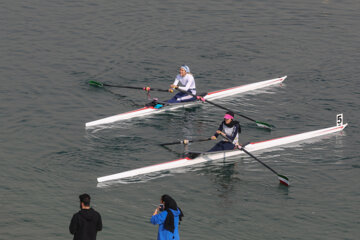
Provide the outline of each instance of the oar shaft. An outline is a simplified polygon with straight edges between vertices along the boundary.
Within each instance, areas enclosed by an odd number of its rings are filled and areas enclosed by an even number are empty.
[[[191,140],[188,141],[190,142],[200,142],[212,140],[211,138],[207,138],[205,139]]]
[[[192,142],[200,142],[207,141],[211,140],[211,138],[207,138],[205,139],[189,140],[182,140],[174,142],[159,144],[162,146],[170,145],[181,144],[186,144]],[[187,143],[184,142],[187,141]]]
[[[160,144],[162,146],[173,145],[177,144],[181,144],[184,142],[182,141],[175,141],[177,142],[172,142]]]
[[[112,85],[104,83],[103,82],[103,86],[113,87],[122,88],[134,89],[143,90],[143,88],[139,87],[128,86],[116,85]]]
[[[122,85],[115,85],[103,83],[98,82],[94,81],[90,81],[90,85],[92,85],[100,87],[106,86],[107,87],[113,87],[122,88],[133,89],[149,91],[151,90],[155,91],[168,92],[168,90],[155,88],[145,87],[141,88],[143,87],[126,86]]]
[[[123,88],[134,89],[143,90],[147,91],[146,90],[145,86],[144,88],[139,87],[127,86],[118,85],[102,84],[105,86],[114,87]],[[168,92],[168,90],[155,88],[149,88],[149,92],[151,90],[155,91]]]
[[[267,165],[252,154],[246,150],[244,149],[246,148],[242,148],[238,150],[241,150],[256,160],[264,166],[273,172],[274,174],[279,175],[276,171]]]
[[[288,178],[286,176],[278,174],[275,170],[270,167],[256,157],[252,154],[246,150],[244,149],[246,148],[242,148],[238,150],[241,150],[256,160],[264,166],[270,170],[275,174],[277,175],[278,179],[282,185],[289,186],[290,183]]]
[[[234,114],[236,114],[251,121],[255,122],[257,121],[253,119],[239,113],[233,111],[221,105],[215,103],[211,101],[207,100],[203,98],[205,102],[209,103],[215,106],[225,110],[228,111],[234,112]],[[185,93],[194,97],[198,97],[197,95],[187,92],[178,88],[177,89],[177,90],[183,93]]]
[[[245,144],[244,147],[239,148],[239,146],[237,149],[242,151],[249,155],[251,157],[258,161],[260,163],[271,171],[279,177],[277,178],[281,181],[279,182],[287,186],[289,185],[289,180],[286,176],[278,174],[276,171],[267,165],[259,159],[245,149],[245,146],[248,144]],[[225,135],[226,136],[221,135],[222,137],[226,139],[230,142],[232,141]]]
[[[251,121],[255,122],[257,121],[251,118],[241,114],[237,112],[235,112],[221,105],[215,103],[211,101],[205,99],[205,101],[213,105],[228,111],[234,112],[234,114],[236,114]]]

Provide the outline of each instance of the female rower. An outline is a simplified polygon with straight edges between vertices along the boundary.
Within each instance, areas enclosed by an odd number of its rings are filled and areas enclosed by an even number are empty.
[[[230,138],[231,142],[226,139],[223,140],[219,142],[212,148],[207,152],[219,151],[228,150],[232,150],[238,147],[239,146],[238,141],[239,137],[239,133],[241,133],[241,127],[238,121],[234,121],[234,113],[232,112],[226,112],[225,117],[224,115],[224,120],[220,125],[218,129],[215,134],[210,138],[214,140],[218,137],[219,133],[220,134],[225,137],[226,136],[229,140]]]
[[[170,87],[169,92],[173,92],[174,91],[172,90],[177,88],[186,92],[188,92],[194,95],[196,95],[196,90],[195,81],[193,76],[190,72],[190,68],[186,65],[182,65],[180,68],[179,73],[176,77],[174,82]],[[183,92],[178,92],[174,97],[167,101],[168,103],[172,103],[187,102],[196,100],[196,97],[194,97]],[[179,85],[178,87],[179,81],[183,86],[179,87]]]
[[[175,200],[168,195],[163,195],[160,201],[161,205],[157,208],[156,208],[150,221],[153,225],[159,224],[157,240],[180,240],[178,228],[179,221],[181,221],[183,216],[184,216],[181,210],[177,205]]]

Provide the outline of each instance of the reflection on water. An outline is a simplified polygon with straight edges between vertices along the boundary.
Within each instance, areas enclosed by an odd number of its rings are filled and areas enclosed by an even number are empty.
[[[231,195],[234,190],[234,185],[239,184],[240,180],[238,171],[242,171],[236,166],[240,163],[237,162],[225,163],[225,159],[222,164],[218,164],[215,166],[210,166],[200,171],[199,170],[199,174],[205,175],[207,177],[214,183],[218,193],[218,196],[224,200],[224,204],[228,204],[232,199]]]

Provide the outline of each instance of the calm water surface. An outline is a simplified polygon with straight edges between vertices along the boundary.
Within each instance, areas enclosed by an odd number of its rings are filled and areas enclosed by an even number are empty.
[[[0,2],[0,66],[1,162],[0,200],[1,204],[0,239],[71,239],[68,229],[70,218],[78,209],[78,195],[85,192],[91,194],[93,207],[103,215],[104,230],[98,234],[98,239],[156,239],[157,227],[150,224],[149,219],[162,194],[167,193],[175,198],[185,215],[180,227],[181,239],[358,239],[360,232],[359,210],[360,206],[359,122],[360,89],[358,85],[360,50],[360,2],[324,0],[308,1],[157,1],[153,2],[139,1],[4,1]],[[173,146],[170,152],[157,144],[178,139],[210,137],[216,129],[225,112],[208,105],[164,113],[113,125],[104,129],[84,130],[85,122],[138,108],[146,102],[146,94],[133,90],[92,88],[88,84],[89,80],[126,85],[165,88],[172,82],[180,65],[187,63],[196,77],[198,91],[210,91],[287,75],[288,79],[280,86],[215,101],[256,119],[274,124],[278,127],[271,132],[259,129],[245,119],[240,119],[243,129],[241,142],[258,141],[333,126],[337,113],[342,113],[349,126],[343,133],[305,143],[253,153],[277,171],[289,177],[292,185],[288,188],[279,186],[275,175],[255,161],[244,156],[140,178],[129,182],[98,186],[97,177],[176,159],[183,150],[181,146]],[[214,142],[189,145],[191,150],[207,150]],[[170,98],[170,94],[153,92],[151,97]]]

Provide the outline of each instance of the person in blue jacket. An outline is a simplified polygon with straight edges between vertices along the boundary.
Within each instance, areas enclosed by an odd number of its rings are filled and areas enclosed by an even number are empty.
[[[179,223],[184,215],[181,210],[177,205],[175,200],[168,195],[164,194],[161,198],[161,203],[158,208],[156,208],[150,220],[151,223],[155,225],[159,224],[157,240],[178,240],[180,239],[178,227]]]

